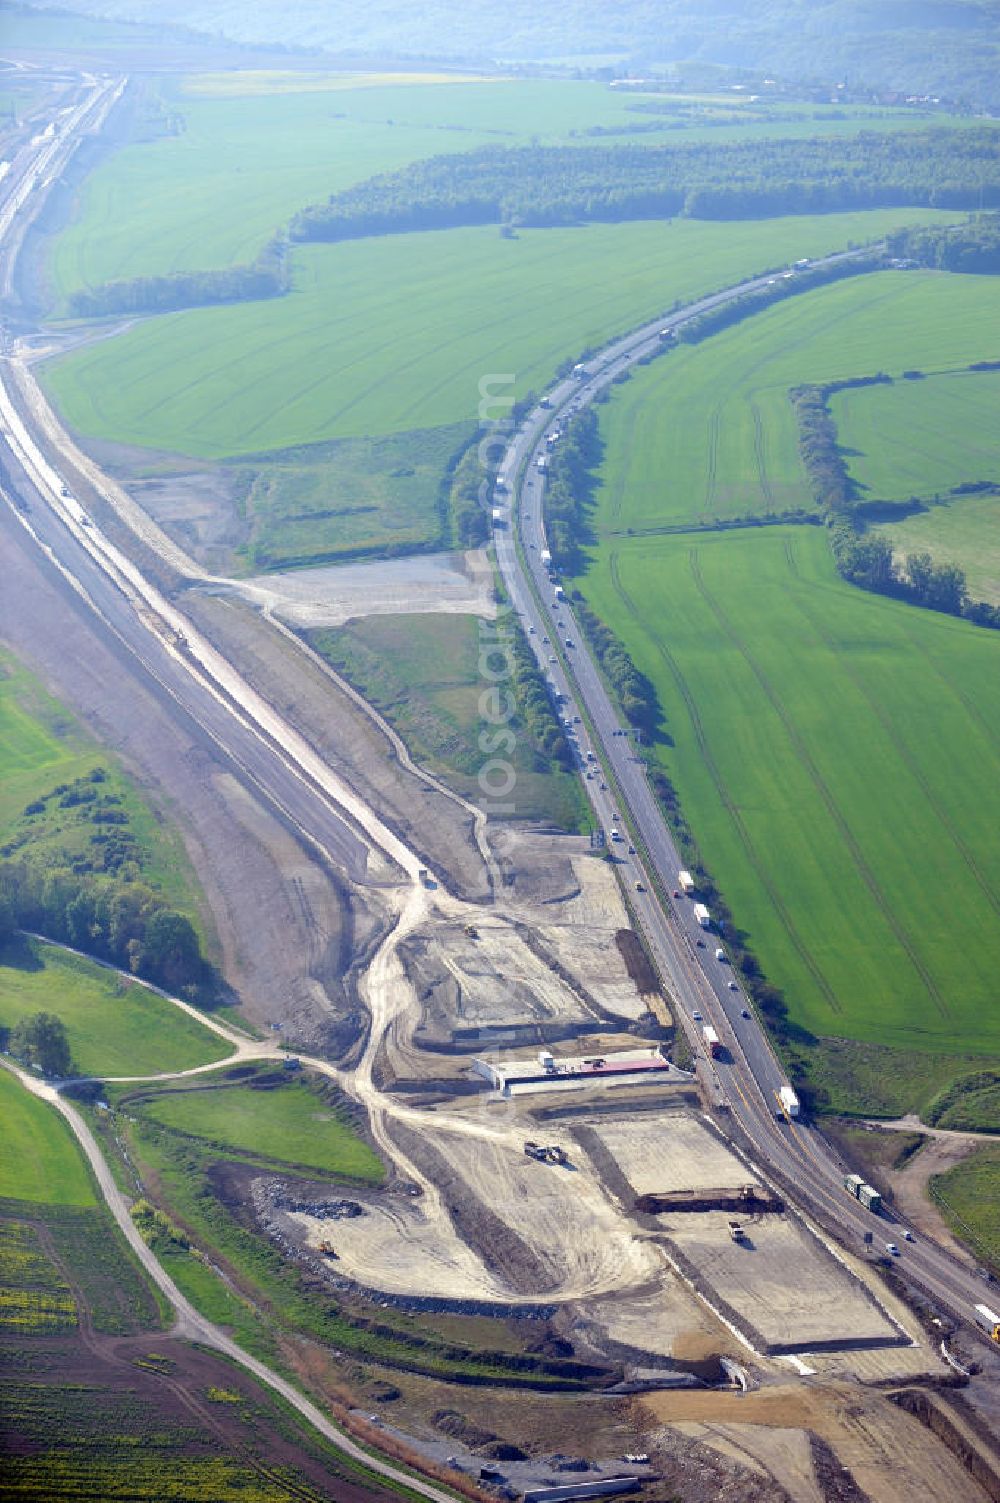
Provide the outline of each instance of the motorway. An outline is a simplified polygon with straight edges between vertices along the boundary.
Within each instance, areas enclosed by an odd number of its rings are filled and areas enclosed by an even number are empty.
[[[609,695],[569,599],[555,597],[557,581],[548,560],[544,518],[545,467],[551,448],[549,437],[638,362],[657,355],[670,359],[669,346],[684,323],[721,304],[768,287],[774,273],[748,280],[647,323],[588,359],[583,369],[554,386],[522,421],[499,464],[494,535],[497,557],[511,601],[549,683],[599,826],[603,831],[636,922],[679,1012],[679,1019],[699,1058],[700,1073],[715,1106],[738,1125],[762,1169],[776,1174],[795,1200],[813,1208],[854,1254],[864,1254],[869,1236],[873,1251],[884,1255],[890,1242],[900,1249],[893,1259],[901,1276],[925,1289],[949,1314],[969,1325],[975,1304],[997,1300],[977,1273],[931,1241],[906,1241],[907,1226],[889,1211],[875,1216],[843,1189],[844,1168],[822,1133],[805,1119],[788,1117],[775,1098],[786,1079],[761,1025],[727,961],[714,958],[723,941],[697,924],[691,899],[676,895],[678,872],[684,865],[648,780],[645,765]],[[724,1051],[716,1061],[708,1058],[700,1031],[705,1024],[715,1027]],[[812,263],[827,267],[860,251]]]
[[[659,334],[733,297],[768,285],[766,274],[666,315],[617,341],[589,362],[584,378],[563,380],[548,394],[549,408],[535,407],[512,440],[500,470],[513,502],[504,508],[511,524],[495,530],[498,558],[511,594],[555,690],[567,696],[564,717],[581,716],[580,751],[600,754],[608,774],[584,782],[602,828],[610,831],[618,814],[626,818],[638,851],[619,864],[631,907],[696,1047],[701,1037],[697,1012],[719,1032],[726,1056],[703,1069],[718,1103],[725,1101],[764,1170],[769,1165],[794,1198],[823,1210],[856,1252],[869,1231],[882,1243],[902,1229],[867,1212],[843,1191],[841,1167],[821,1134],[808,1123],[775,1116],[774,1092],[784,1079],[757,1019],[740,1016],[745,998],[727,987],[733,972],[697,946],[703,935],[691,916],[690,904],[670,898],[681,862],[628,735],[614,734],[621,727],[568,601],[557,605],[543,560],[542,475],[536,464],[552,427],[595,396],[636,361],[664,348]],[[71,493],[67,480],[9,391],[7,357],[0,359],[0,447],[7,478],[3,494],[27,534],[49,562],[99,616],[121,647],[282,818],[328,860],[356,877],[371,877],[372,859],[419,885],[419,860],[281,718],[100,531]],[[24,221],[70,156],[83,130],[99,125],[121,92],[123,81],[92,81],[92,85],[21,152],[0,184],[0,281],[6,284]],[[957,1318],[968,1320],[973,1306],[989,1292],[970,1270],[932,1243],[904,1244],[905,1271]],[[542,649],[544,636],[559,646]]]

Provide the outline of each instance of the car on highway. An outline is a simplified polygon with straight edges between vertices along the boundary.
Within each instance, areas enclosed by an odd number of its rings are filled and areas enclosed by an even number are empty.
[[[728,983],[729,990],[734,991],[738,991],[738,983],[734,980],[730,980]]]
[[[741,1010],[741,1017],[748,1020],[751,1016],[749,1009],[744,1006]]]
[[[549,664],[556,664],[558,660],[556,656],[549,656]]]
[[[672,895],[674,899],[681,899],[681,892],[677,889],[673,889]]]
[[[899,1250],[897,1244],[893,1242],[887,1242],[885,1245],[886,1252],[895,1257],[899,1256]]]
[[[692,1012],[692,1017],[694,1021],[702,1021],[702,1012],[696,1010]]]
[[[903,1234],[906,1241],[911,1243],[915,1241],[914,1235],[911,1230],[906,1229]]]
[[[565,646],[570,649],[574,648],[574,644],[573,640],[567,637],[565,640]]]
[[[529,625],[528,630],[529,634],[536,634],[536,629],[534,625]]]

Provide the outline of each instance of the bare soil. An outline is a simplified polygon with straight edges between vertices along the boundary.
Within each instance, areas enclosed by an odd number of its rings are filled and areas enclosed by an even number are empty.
[[[119,756],[163,818],[177,822],[204,894],[206,927],[215,937],[216,957],[249,1018],[259,1025],[293,1016],[301,1042],[340,1050],[356,1035],[361,1024],[346,981],[352,957],[370,927],[361,899],[350,894],[233,778],[211,742],[161,698],[152,682],[44,561],[5,508],[0,508],[0,541],[4,556],[4,582],[0,597],[0,638],[73,710],[103,744]]]
[[[763,1459],[767,1455],[760,1442],[760,1429],[807,1432],[819,1436],[832,1450],[841,1467],[847,1467],[863,1494],[874,1503],[913,1503],[916,1498],[932,1503],[987,1503],[988,1496],[944,1443],[919,1421],[898,1408],[886,1395],[854,1386],[815,1384],[775,1387],[741,1396],[683,1391],[645,1395],[640,1403],[654,1426],[695,1425],[721,1429],[737,1445],[744,1426],[755,1427],[754,1448]],[[662,1432],[657,1429],[649,1439],[659,1448]]]
[[[189,590],[181,605],[200,629],[273,706],[314,745],[323,757],[411,848],[425,855],[430,867],[448,874],[458,894],[476,900],[489,896],[488,875],[475,840],[472,817],[466,809],[399,765],[393,746],[370,717],[357,707],[293,642],[284,638],[247,605]]]

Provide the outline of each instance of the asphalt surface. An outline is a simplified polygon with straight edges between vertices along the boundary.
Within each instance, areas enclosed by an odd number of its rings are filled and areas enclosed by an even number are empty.
[[[511,600],[553,692],[596,818],[605,835],[636,923],[679,1010],[680,1021],[699,1058],[699,1072],[715,1104],[738,1125],[764,1170],[775,1174],[797,1200],[823,1214],[852,1252],[887,1255],[889,1242],[899,1249],[891,1258],[901,1276],[925,1289],[952,1317],[971,1324],[976,1303],[1000,1304],[1000,1294],[950,1253],[925,1240],[906,1241],[906,1225],[890,1211],[876,1215],[862,1207],[843,1187],[845,1167],[817,1127],[800,1117],[793,1120],[780,1108],[776,1093],[787,1081],[743,989],[731,990],[732,966],[714,956],[725,940],[702,929],[693,915],[695,898],[676,897],[682,860],[650,786],[633,734],[613,705],[569,600],[556,598],[557,578],[547,561],[543,508],[545,470],[538,465],[553,452],[547,439],[637,362],[657,354],[669,360],[673,330],[724,302],[767,287],[779,272],[747,280],[646,324],[589,359],[582,371],[559,382],[524,419],[509,444],[499,469],[494,536],[498,560]],[[707,1024],[716,1030],[722,1045],[721,1058],[710,1059],[701,1031]],[[863,252],[851,252],[812,263],[813,267],[829,266]]]

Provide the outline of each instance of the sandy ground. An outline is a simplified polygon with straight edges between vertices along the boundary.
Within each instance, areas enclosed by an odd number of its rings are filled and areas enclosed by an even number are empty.
[[[826,1497],[816,1478],[808,1433],[798,1429],[779,1427],[763,1427],[740,1423],[710,1423],[687,1421],[671,1426],[673,1430],[700,1442],[719,1454],[732,1460],[758,1476],[771,1479],[799,1503],[826,1503]]]
[[[927,1188],[930,1178],[953,1167],[982,1144],[983,1138],[973,1135],[943,1135],[930,1137],[899,1171],[887,1171],[886,1177],[891,1185],[896,1208],[919,1232],[945,1247],[968,1266],[975,1266],[975,1259],[956,1239],[936,1206],[928,1197]]]
[[[808,1353],[810,1343],[837,1340],[880,1338],[889,1341],[899,1336],[898,1330],[865,1295],[862,1288],[793,1216],[772,1214],[740,1218],[746,1233],[742,1242],[735,1242],[728,1236],[728,1214],[714,1211],[657,1217],[671,1243],[709,1289],[709,1298],[719,1297],[770,1346],[778,1345]]]
[[[339,626],[353,618],[370,615],[432,613],[470,614],[491,619],[496,617],[492,572],[483,549],[463,553],[426,554],[406,558],[270,573],[231,583],[229,588],[293,626],[305,629]]]
[[[859,1485],[875,1503],[986,1503],[986,1496],[960,1464],[929,1431],[882,1396],[851,1387],[797,1385],[738,1396],[691,1392],[658,1393],[644,1397],[640,1403],[655,1424],[707,1426],[713,1434],[720,1425],[728,1443],[738,1446],[744,1426],[815,1432],[830,1444],[841,1464],[848,1467]],[[757,1435],[752,1453],[771,1470],[774,1455],[769,1456],[767,1438]]]
[[[732,1188],[753,1182],[754,1177],[746,1165],[706,1122],[688,1113],[676,1112],[663,1115],[639,1114],[630,1118],[597,1120],[592,1127],[616,1161],[636,1195],[687,1189],[694,1190]]]

